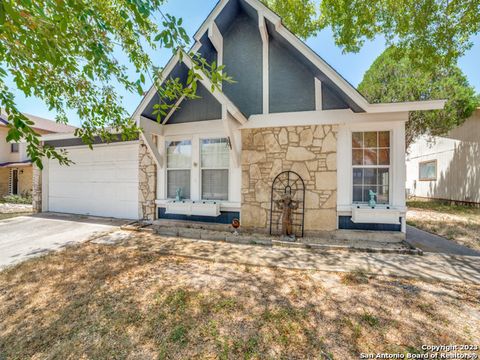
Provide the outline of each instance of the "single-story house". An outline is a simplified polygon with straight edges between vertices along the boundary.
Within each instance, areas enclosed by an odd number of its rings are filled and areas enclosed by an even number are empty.
[[[155,86],[150,89],[132,116],[144,130],[137,141],[96,144],[93,152],[69,135],[48,135],[43,138],[48,144],[67,149],[75,165],[68,167],[60,166],[54,161],[46,161],[36,199],[38,210],[138,219],[165,219],[228,224],[239,217],[242,229],[278,233],[284,218],[280,201],[285,194],[290,195],[292,224],[296,235],[346,229],[405,231],[405,125],[410,110],[442,109],[445,101],[424,101],[403,103],[371,104],[349,83],[317,54],[288,30],[277,15],[258,0],[222,0],[216,6],[194,36],[193,52],[226,67],[226,71],[236,82],[223,84],[221,91],[212,91],[208,76],[203,76],[198,88],[199,100],[177,99],[174,109],[158,123],[153,106],[161,101]],[[177,78],[184,83],[192,63],[190,57],[175,55],[164,67],[164,79]]]
[[[26,152],[26,144],[21,142],[19,143],[8,143],[6,139],[8,132],[8,114],[0,111],[0,199],[7,195],[16,195],[29,196],[32,192],[32,181],[33,177],[32,170],[32,163]],[[71,133],[76,128],[69,125],[60,124],[56,122],[28,114],[23,114],[32,121],[34,130],[40,135],[56,133]]]
[[[407,158],[407,194],[414,197],[430,199],[445,200],[463,203],[468,203],[480,205],[480,107],[461,125],[450,131],[447,135],[434,137],[424,136],[420,138],[409,147]]]

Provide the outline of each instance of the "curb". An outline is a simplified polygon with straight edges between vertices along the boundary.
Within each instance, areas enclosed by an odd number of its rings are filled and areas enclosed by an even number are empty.
[[[281,241],[274,238],[264,237],[261,236],[257,237],[250,235],[234,235],[230,232],[226,232],[200,229],[168,227],[159,227],[155,228],[146,223],[140,224],[136,223],[128,224],[121,229],[141,232],[146,232],[166,237],[175,237],[193,240],[197,240],[217,242],[223,242],[231,244],[248,245],[252,245],[276,248],[295,248],[312,250],[317,251],[341,251],[354,252],[377,253],[390,253],[406,255],[415,255],[419,256],[423,255],[423,251],[413,247],[409,244],[405,242],[399,242],[406,248],[402,249],[393,249],[378,247],[360,247],[345,245],[340,245]]]

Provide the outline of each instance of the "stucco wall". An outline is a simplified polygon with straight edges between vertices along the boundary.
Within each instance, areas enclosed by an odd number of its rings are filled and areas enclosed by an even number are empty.
[[[336,229],[337,169],[336,153],[337,149],[337,126],[312,126],[277,128],[269,128],[242,130],[242,197],[241,218],[242,228],[246,228],[267,231],[269,227],[270,201],[270,191],[274,178],[283,171],[293,171],[299,174],[304,180],[306,189],[305,206],[305,232],[328,231]]]

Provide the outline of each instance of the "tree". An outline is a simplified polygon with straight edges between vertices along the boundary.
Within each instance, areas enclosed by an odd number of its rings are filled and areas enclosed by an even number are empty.
[[[0,104],[9,114],[9,125],[8,141],[26,140],[28,156],[41,168],[41,157],[56,158],[62,163],[69,163],[66,156],[49,147],[40,147],[39,135],[31,128],[32,123],[16,108],[14,96],[5,83],[6,76],[11,75],[18,90],[29,96],[36,96],[59,114],[57,121],[67,123],[66,112],[69,108],[75,110],[83,122],[81,128],[76,133],[86,144],[91,145],[95,136],[99,135],[108,140],[110,127],[127,139],[138,135],[138,130],[129,118],[115,89],[118,85],[142,94],[146,78],[150,78],[157,87],[164,100],[156,106],[157,116],[167,113],[172,106],[172,100],[182,95],[195,99],[196,84],[200,76],[209,76],[216,89],[222,81],[231,81],[224,69],[185,52],[189,40],[182,26],[182,20],[161,12],[164,0],[1,0],[0,4]],[[471,36],[480,31],[480,0],[407,0],[402,2],[389,0],[321,0],[318,7],[318,0],[261,0],[277,11],[291,31],[303,38],[315,35],[324,28],[331,27],[337,44],[343,47],[345,51],[358,51],[365,41],[382,34],[389,44],[395,44],[399,57],[406,54],[415,64],[431,69],[440,65],[446,69],[471,46]],[[148,55],[149,50],[163,48],[192,57],[196,65],[190,72],[187,84],[180,84],[174,80],[161,84],[162,70],[154,67]],[[116,50],[127,54],[128,64],[120,64],[115,57]],[[136,69],[136,76],[129,76],[128,65]]]
[[[123,85],[128,91],[142,93],[147,75],[161,90],[164,101],[155,107],[159,117],[168,112],[170,100],[183,95],[194,99],[197,82],[203,73],[210,77],[215,88],[223,81],[230,79],[223,69],[185,52],[189,39],[182,25],[182,20],[161,12],[162,0],[65,0],[61,1],[39,0],[2,0],[0,4],[0,106],[8,112],[9,127],[7,141],[19,142],[23,138],[27,144],[27,153],[33,162],[42,167],[42,157],[55,158],[64,164],[70,163],[65,154],[47,146],[41,148],[38,134],[31,128],[32,122],[21,114],[15,103],[14,96],[4,82],[8,74],[12,77],[16,87],[26,95],[38,97],[59,114],[57,121],[67,123],[66,109],[74,109],[82,120],[82,126],[75,133],[90,147],[96,135],[108,140],[112,136],[109,128],[128,139],[138,136],[138,129],[130,119],[114,87]],[[190,73],[186,85],[172,79],[161,86],[162,70],[154,67],[147,52],[160,47],[191,57],[196,65]],[[121,51],[127,55],[129,65],[120,63],[115,57],[115,51]],[[128,76],[128,65],[136,69],[136,77]],[[161,21],[155,20],[155,16],[161,16]]]
[[[431,69],[439,65],[446,67],[455,63],[472,45],[471,37],[480,32],[480,0],[407,0],[403,1],[385,0],[265,0],[263,1],[284,18],[284,22],[293,32],[305,39],[328,27],[332,28],[336,44],[348,52],[358,52],[366,40],[371,40],[378,36],[384,36],[388,46],[393,45],[400,51],[418,65]]]
[[[411,112],[406,127],[406,138],[407,148],[419,135],[444,135],[451,129],[461,124],[472,114],[478,103],[478,99],[473,88],[469,84],[462,72],[457,66],[440,67],[434,71],[427,71],[414,65],[408,57],[398,58],[395,48],[389,48],[377,58],[367,72],[358,88],[361,93],[372,103],[413,101],[435,99],[446,99],[447,103],[443,110],[433,111],[421,111]]]

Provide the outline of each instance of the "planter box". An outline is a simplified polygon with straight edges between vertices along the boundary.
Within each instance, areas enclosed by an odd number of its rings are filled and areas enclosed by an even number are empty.
[[[220,215],[220,204],[216,202],[198,201],[199,202],[191,201],[181,201],[179,202],[175,201],[171,201],[166,204],[166,214],[174,214],[192,216],[205,216],[216,217]]]
[[[354,207],[352,210],[352,222],[357,223],[363,223],[386,224],[400,224],[400,211],[393,209],[381,208],[359,207]]]

